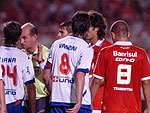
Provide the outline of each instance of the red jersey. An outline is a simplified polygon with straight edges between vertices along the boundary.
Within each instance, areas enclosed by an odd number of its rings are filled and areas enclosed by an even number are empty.
[[[94,77],[101,79],[101,78],[105,77],[104,92],[103,112],[106,113],[141,113],[141,81],[150,79],[150,66],[147,54],[146,53],[143,49],[133,46],[131,42],[120,42],[118,41],[113,45],[106,48],[102,50],[99,56],[99,63],[96,67],[95,73]]]
[[[104,48],[104,47],[112,45],[109,41],[105,40],[100,41],[99,39],[93,48],[94,50],[94,56],[92,62],[91,68],[89,74],[91,76],[92,76],[95,70],[95,67],[98,62],[97,63],[98,59],[97,57],[102,48]],[[92,105],[93,105],[93,109],[96,110],[101,110],[102,109],[103,95],[104,86],[103,86],[101,87],[100,87],[97,93]]]

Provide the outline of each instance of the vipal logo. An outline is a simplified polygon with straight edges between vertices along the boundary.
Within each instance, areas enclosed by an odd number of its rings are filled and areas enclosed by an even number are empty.
[[[59,79],[58,76],[53,76],[53,82],[58,82]]]

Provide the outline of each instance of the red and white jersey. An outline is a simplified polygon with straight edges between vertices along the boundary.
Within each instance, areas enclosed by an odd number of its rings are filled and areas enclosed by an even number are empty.
[[[141,113],[141,81],[150,79],[150,66],[148,57],[145,51],[139,47],[133,46],[131,42],[121,42],[117,41],[114,45],[104,48],[101,52],[99,58],[99,65],[96,66],[96,69],[94,77],[101,79],[104,77],[105,78],[104,89],[104,95],[103,112],[116,113]]]
[[[98,55],[100,52],[102,48],[112,45],[110,42],[104,39],[102,40],[98,40],[94,46],[93,45],[94,52],[94,56],[92,62],[92,63],[89,74],[91,79],[92,76],[93,78],[93,74],[95,70],[96,65],[99,63],[98,60]],[[103,94],[104,86],[100,87],[92,104],[93,109],[96,110],[101,110],[102,108],[103,98]]]
[[[33,65],[31,60],[29,56],[24,52],[15,47],[11,47],[1,46],[0,49],[0,61],[2,72],[1,74],[3,78],[4,82],[5,96],[6,104],[8,104],[14,102],[18,100],[22,100],[24,97],[25,96],[24,91],[24,84],[28,85],[30,83],[34,83],[34,74]]]
[[[89,86],[89,72],[93,56],[93,50],[83,39],[76,37],[72,36],[68,36],[66,37],[58,40],[54,42],[49,52],[48,57],[48,61],[45,67],[45,69],[51,67],[52,64],[52,83],[51,102],[51,106],[71,106],[76,103],[76,90],[75,81],[76,83],[75,76],[75,72],[84,72],[86,73],[85,77],[85,81],[83,93],[82,98],[82,104],[81,106],[82,108],[91,109],[91,100]]]

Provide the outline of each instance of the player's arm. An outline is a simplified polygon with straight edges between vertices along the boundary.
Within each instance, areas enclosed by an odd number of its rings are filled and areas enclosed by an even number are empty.
[[[91,91],[91,103],[93,103],[95,97],[99,88],[100,87],[104,85],[104,81],[105,69],[105,51],[101,51],[97,60],[98,60],[98,62],[96,66],[95,65],[95,70],[93,74],[94,78],[92,81],[90,89]]]
[[[103,79],[99,79],[94,77],[92,81],[90,89],[91,93],[91,103],[93,103],[95,97],[100,86],[104,84],[104,80]]]
[[[89,77],[89,86],[91,87],[92,82],[94,78],[95,77],[91,77],[90,79]],[[104,86],[104,78],[103,80],[102,78],[100,87],[103,86]]]
[[[31,83],[27,85],[27,91],[29,100],[29,104],[31,108],[31,113],[36,113],[36,107],[35,109],[36,103],[36,94],[35,85],[32,83]]]
[[[34,82],[35,84],[35,75],[32,61],[28,55],[24,61],[23,66],[24,66],[24,70],[22,71],[23,73],[23,78],[24,84],[25,84],[27,88],[27,92],[29,100],[29,105],[31,109],[31,111],[30,109],[31,113],[35,113],[36,111],[36,92]]]
[[[143,92],[145,100],[146,108],[144,112],[145,113],[150,113],[150,80],[144,80],[146,81],[142,81]]]
[[[52,65],[48,60],[44,68],[43,76],[43,80],[50,94],[51,90],[51,71]]]
[[[51,77],[50,72],[51,74],[51,69],[44,69],[43,75],[43,79],[46,86],[50,94],[51,90]]]
[[[1,103],[0,113],[6,113],[6,108],[5,99],[4,86],[3,82],[4,81],[0,80],[0,93],[1,91],[0,98],[0,105]]]
[[[85,82],[85,73],[83,72],[76,72],[75,78],[76,82],[76,97],[77,103],[76,104],[72,109],[68,109],[68,111],[66,112],[71,113],[77,113],[81,106],[82,100],[82,95]]]

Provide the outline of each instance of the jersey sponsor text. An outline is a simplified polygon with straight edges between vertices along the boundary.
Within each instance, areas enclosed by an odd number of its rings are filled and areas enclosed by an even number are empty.
[[[125,91],[133,91],[133,88],[128,88],[118,87],[114,87],[113,86],[114,90]]]
[[[137,57],[137,52],[131,53],[127,51],[128,52],[123,52],[113,51],[113,56],[118,56],[131,57]]]

